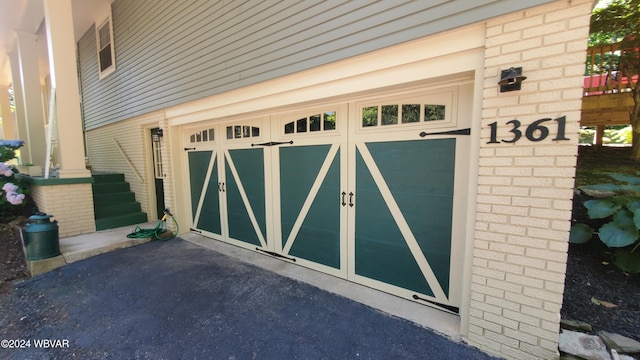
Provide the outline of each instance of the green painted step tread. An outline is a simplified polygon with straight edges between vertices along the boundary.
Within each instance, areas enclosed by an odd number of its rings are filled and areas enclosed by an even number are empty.
[[[132,201],[130,202],[122,202],[107,204],[94,204],[95,212],[95,218],[98,219],[105,218],[127,214],[141,212],[141,206],[139,202]]]
[[[126,181],[125,180],[124,174],[116,173],[106,173],[104,174],[92,174],[92,176],[94,180],[94,184],[97,183],[121,182],[122,182]]]
[[[109,182],[105,183],[94,183],[92,186],[94,193],[98,193],[117,192],[123,192],[130,191],[130,186],[128,182]]]
[[[94,207],[107,205],[126,202],[135,202],[135,194],[132,192],[115,192],[117,193],[93,194],[94,203]]]
[[[148,221],[147,214],[140,212],[138,213],[127,214],[101,219],[96,219],[95,223],[96,225],[96,231],[97,231],[138,224],[145,223]]]

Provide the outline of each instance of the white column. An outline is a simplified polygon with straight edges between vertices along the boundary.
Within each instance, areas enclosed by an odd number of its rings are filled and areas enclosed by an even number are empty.
[[[5,85],[0,85],[0,112],[2,119],[2,137],[5,139],[18,139],[15,119],[10,106],[9,87]]]
[[[72,9],[71,0],[44,0],[44,6],[51,81],[52,85],[56,90],[56,111],[58,134],[60,168],[57,175],[62,178],[83,177],[91,176],[85,165],[85,155],[77,71],[76,58],[76,43],[74,37]]]
[[[45,124],[45,119],[43,107],[38,57],[38,43],[37,35],[21,31],[16,31],[21,71],[22,86],[24,105],[24,109],[28,131],[24,146],[29,148],[30,156],[29,162],[44,167],[46,155]]]
[[[28,141],[28,131],[26,118],[24,108],[25,110],[25,104],[23,90],[21,72],[22,72],[18,52],[11,52],[9,54],[12,76],[12,82],[14,91],[15,113],[17,128],[17,138],[24,141]],[[28,146],[23,146],[19,152],[19,163],[31,163],[31,154]]]

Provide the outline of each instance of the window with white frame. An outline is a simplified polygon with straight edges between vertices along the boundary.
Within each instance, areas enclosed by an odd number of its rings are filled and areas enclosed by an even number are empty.
[[[110,14],[100,25],[96,27],[96,36],[98,56],[98,62],[99,76],[101,79],[114,71],[116,67],[115,60],[115,56],[113,36],[112,21]]]

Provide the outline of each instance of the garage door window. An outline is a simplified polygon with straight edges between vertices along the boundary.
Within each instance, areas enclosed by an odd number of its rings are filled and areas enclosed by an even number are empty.
[[[235,126],[226,126],[226,139],[236,139],[245,138],[260,137],[260,128],[251,126],[233,125]]]
[[[329,111],[323,113],[315,114],[292,121],[285,124],[283,129],[285,134],[291,134],[308,133],[336,130],[336,111]]]
[[[429,105],[425,105],[424,112],[424,121],[440,121],[445,119],[445,106],[443,105],[431,105],[427,104]]]
[[[191,143],[209,142],[214,141],[215,138],[214,133],[214,129],[212,128],[210,129],[206,129],[192,133],[189,137],[190,144]]]
[[[439,104],[394,104],[388,105],[367,106],[362,108],[362,127],[393,126],[403,124],[445,120],[446,110],[446,106]]]

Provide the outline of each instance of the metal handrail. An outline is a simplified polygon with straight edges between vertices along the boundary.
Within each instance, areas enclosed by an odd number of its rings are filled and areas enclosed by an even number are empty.
[[[112,139],[116,145],[120,152],[123,157],[140,182],[144,184],[144,181],[142,177],[138,171],[135,167],[135,166],[129,158],[124,150],[117,140],[113,137]]]

